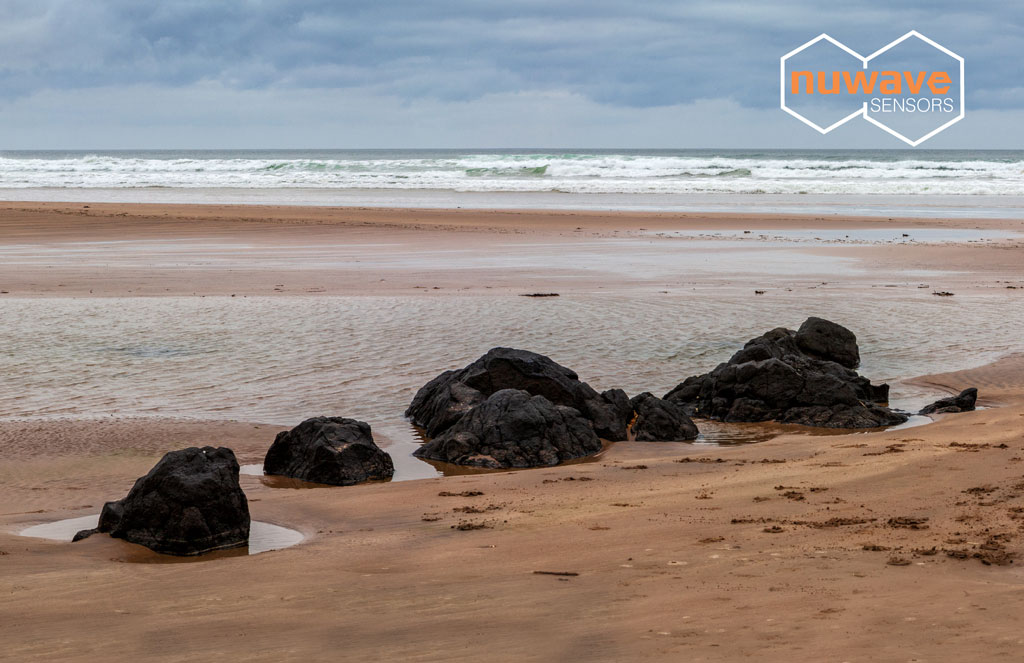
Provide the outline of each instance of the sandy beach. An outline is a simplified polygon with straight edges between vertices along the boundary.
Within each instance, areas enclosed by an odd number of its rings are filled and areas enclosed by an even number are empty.
[[[52,377],[39,389],[0,394],[0,616],[3,660],[321,660],[340,656],[373,660],[563,660],[968,661],[1015,660],[1021,647],[1024,481],[1024,366],[1018,321],[1024,300],[1024,222],[998,219],[906,219],[764,215],[35,203],[0,203],[0,306],[9,340],[68,354],[11,365]],[[259,464],[276,432],[312,415],[365,416],[396,458],[410,450],[397,406],[428,378],[496,345],[524,341],[576,358],[581,375],[613,387],[665,389],[754,335],[817,309],[841,317],[875,353],[864,362],[909,401],[977,386],[984,408],[904,430],[824,435],[766,425],[770,439],[748,445],[616,442],[595,461],[543,469],[449,476],[403,474],[396,482],[304,489],[252,474],[241,476],[254,519],[297,529],[307,538],[298,546],[257,555],[183,561],[161,557],[102,535],[75,544],[18,536],[27,526],[97,513],[104,501],[118,498],[168,450],[207,443],[232,447],[242,464]],[[293,310],[371,322],[367,332],[307,324],[325,363],[290,363],[272,384],[258,376],[233,393],[172,385],[161,367],[113,372],[107,391],[95,365],[119,356],[130,368],[156,351],[197,369],[179,379],[206,385],[199,373],[220,371],[226,384],[274,364],[221,365],[179,339],[154,349],[129,339],[113,351],[49,340],[64,325],[95,324],[94,336],[124,318],[154,319],[184,338],[207,332],[188,326],[194,299],[226,311],[245,298],[257,307],[237,315],[295,317]],[[699,315],[716,325],[707,356],[625,356],[685,333],[685,319]],[[374,354],[374,341],[411,355],[410,365],[360,363],[352,378],[342,370],[351,357],[328,348],[352,343],[354,357]],[[405,326],[378,333],[372,311],[386,301]],[[277,318],[262,333],[300,338]],[[235,344],[240,323],[231,319],[219,344]],[[297,395],[285,403],[276,392],[282,383]],[[518,295],[559,293],[543,302]],[[83,393],[69,404],[64,387]]]

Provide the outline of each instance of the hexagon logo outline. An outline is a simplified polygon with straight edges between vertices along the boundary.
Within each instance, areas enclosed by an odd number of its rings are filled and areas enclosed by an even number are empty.
[[[965,117],[965,63],[964,58],[915,30],[911,30],[866,57],[861,55],[826,33],[821,34],[787,53],[780,58],[780,108],[784,111],[824,135],[838,127],[859,116],[909,145],[915,147],[959,121]],[[826,127],[822,127],[786,105],[786,83],[785,78],[786,61],[790,58],[822,40],[826,40],[861,61],[863,68],[867,69],[871,60],[912,37],[915,37],[958,61],[959,65],[959,85],[960,95],[958,115],[916,140],[908,138],[867,113],[868,104],[864,102],[860,109]]]

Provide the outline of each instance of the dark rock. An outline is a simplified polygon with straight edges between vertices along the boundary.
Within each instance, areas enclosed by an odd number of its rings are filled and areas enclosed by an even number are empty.
[[[576,373],[545,356],[527,351],[500,347],[493,349],[463,369],[447,371],[430,381],[417,392],[406,414],[415,424],[424,428],[429,437],[435,437],[449,428],[471,409],[496,392],[505,389],[520,389],[534,395],[543,396],[554,404],[575,408],[592,423],[598,436],[614,441],[624,440],[632,412],[626,413],[622,404],[624,393],[616,389],[600,394],[580,379]]]
[[[632,403],[626,392],[621,389],[611,389],[600,393],[601,403],[596,407],[588,407],[593,427],[599,436],[612,441],[619,441],[627,439],[629,425],[634,415],[634,411]]]
[[[81,530],[76,533],[72,538],[72,542],[76,542],[85,539],[94,534],[98,533],[98,528],[93,528],[91,529]]]
[[[977,388],[968,388],[956,396],[949,397],[938,400],[922,409],[919,414],[924,415],[967,412],[975,409],[978,392]]]
[[[175,555],[196,555],[216,550],[246,546],[249,538],[250,518],[246,497],[239,484],[239,466],[232,451],[226,448],[193,448],[167,453],[147,475],[138,479],[124,499],[104,504],[97,529],[79,531],[74,540],[79,540],[95,532],[104,532],[127,541],[143,545],[157,552]]]
[[[556,465],[564,461],[593,454],[601,450],[602,446],[590,423],[574,408],[554,404],[545,396],[533,395],[524,390],[506,389],[494,393],[467,413],[450,428],[421,447],[413,454],[418,457],[457,464],[493,468],[518,468]]]
[[[265,474],[286,476],[312,482],[342,486],[353,485],[364,481],[390,479],[395,471],[391,457],[374,443],[369,424],[352,419],[333,417],[308,418],[291,430],[280,432],[265,456],[264,469]]]
[[[637,441],[679,441],[697,439],[698,429],[681,406],[673,402],[657,398],[647,391],[633,398],[630,403],[637,414],[633,427],[634,436]]]
[[[809,318],[797,332],[780,327],[750,341],[729,360],[709,373],[687,379],[663,397],[682,407],[690,415],[730,422],[752,422],[774,420],[781,422],[832,428],[864,428],[895,425],[907,421],[907,416],[883,406],[888,400],[888,385],[873,385],[849,367],[859,363],[859,353],[854,335],[843,327],[819,318]]]
[[[843,326],[821,318],[809,317],[800,327],[797,331],[795,337],[798,347],[807,354],[821,359],[833,361],[845,367],[853,369],[858,367],[860,362],[859,350],[855,334]]]

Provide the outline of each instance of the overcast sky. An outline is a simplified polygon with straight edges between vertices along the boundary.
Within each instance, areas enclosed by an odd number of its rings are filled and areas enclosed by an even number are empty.
[[[645,0],[386,0],[382,1],[270,0],[2,0],[0,14],[0,149],[354,147],[899,147],[903,144],[859,119],[823,137],[778,109],[778,57],[824,31],[865,55],[914,28],[963,56],[967,64],[967,118],[923,146],[931,148],[1024,148],[1024,1],[851,1],[845,6],[820,0],[720,0],[700,2]]]

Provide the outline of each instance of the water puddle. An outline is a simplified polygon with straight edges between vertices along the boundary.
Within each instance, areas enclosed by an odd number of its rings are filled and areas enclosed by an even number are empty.
[[[305,537],[298,531],[262,521],[251,521],[249,546],[229,550],[212,552],[193,557],[181,557],[156,553],[145,548],[100,534],[93,537],[105,537],[125,546],[121,560],[132,562],[165,562],[205,560],[223,557],[252,555],[293,546],[301,542]],[[61,520],[32,526],[17,532],[21,536],[70,542],[79,530],[95,528],[98,524],[99,514]]]
[[[345,486],[312,482],[282,475],[264,475],[263,464],[246,464],[240,466],[239,474],[242,475],[258,477],[263,485],[272,488],[302,489],[325,488],[340,488]],[[360,483],[386,483],[390,480],[370,480]]]
[[[886,431],[894,431],[913,428],[933,423],[933,419],[924,415],[911,415],[909,419],[902,424],[892,427],[886,429]]]

